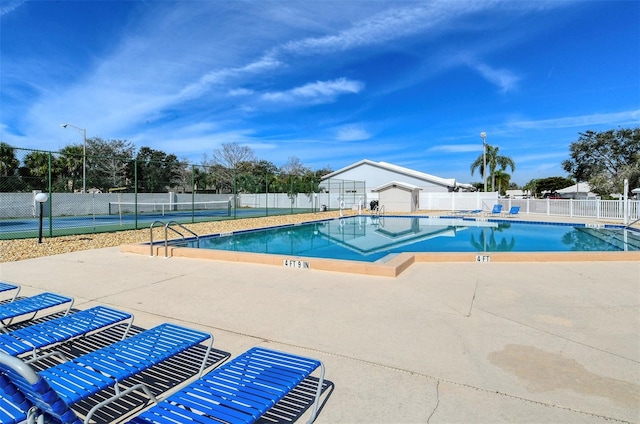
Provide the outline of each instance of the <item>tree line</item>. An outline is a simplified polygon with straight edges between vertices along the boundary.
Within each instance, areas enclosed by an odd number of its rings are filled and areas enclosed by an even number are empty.
[[[579,133],[578,139],[571,144],[569,150],[570,157],[562,162],[562,168],[568,173],[568,177],[551,177],[531,180],[523,188],[530,191],[538,196],[543,192],[553,193],[568,186],[578,183],[587,182],[592,192],[604,198],[608,198],[613,194],[624,194],[624,180],[629,182],[629,191],[640,186],[640,127],[634,127],[596,132],[591,130]]]
[[[205,157],[200,165],[193,165],[163,151],[144,147],[137,150],[132,143],[125,140],[105,140],[99,137],[88,138],[85,145],[69,145],[57,152],[17,149],[5,143],[0,143],[0,191],[9,192],[39,190],[59,192],[80,192],[85,186],[88,191],[106,192],[111,191],[165,192],[169,191],[219,193],[255,193],[268,192],[307,193],[318,192],[321,177],[333,171],[329,167],[314,171],[303,165],[297,157],[291,157],[281,168],[266,160],[258,160],[250,148],[235,143],[223,144],[220,149],[214,151],[211,159]],[[21,158],[16,157],[19,150],[28,152]]]
[[[113,189],[146,192],[163,192],[167,191],[229,193],[257,193],[272,192],[305,193],[319,192],[320,178],[333,171],[328,167],[314,171],[303,165],[297,157],[290,157],[281,168],[266,160],[257,159],[251,148],[234,143],[222,144],[220,149],[214,151],[212,158],[205,157],[200,165],[192,165],[174,155],[146,147],[137,150],[128,140],[105,140],[96,136],[87,140],[86,145],[69,145],[58,152],[30,151],[19,160],[16,156],[16,148],[0,141],[0,191],[48,190],[50,183],[52,191],[77,192],[84,186],[105,192]],[[538,198],[544,192],[552,193],[578,182],[588,182],[593,193],[603,196],[623,192],[625,179],[629,181],[629,189],[640,187],[640,127],[595,132],[591,131],[582,132],[569,148],[569,158],[561,163],[568,176],[556,176],[534,179],[522,187]],[[486,144],[485,156],[481,155],[471,164],[471,175],[478,169],[483,179],[487,173],[489,190],[504,193],[507,188],[519,188],[511,182],[507,170],[515,171],[515,162],[509,157],[501,154],[498,147]],[[473,183],[479,189],[483,189],[483,183]]]

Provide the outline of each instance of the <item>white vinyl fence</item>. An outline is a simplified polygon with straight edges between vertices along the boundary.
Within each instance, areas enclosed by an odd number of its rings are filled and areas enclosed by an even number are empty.
[[[570,199],[521,199],[501,198],[495,193],[474,192],[470,193],[425,193],[420,193],[420,200],[419,209],[427,211],[444,211],[477,210],[490,211],[496,203],[503,204],[503,210],[507,211],[513,206],[520,206],[520,213],[522,214],[585,218],[608,220],[619,220],[626,224],[640,219],[640,201],[628,199],[613,200],[589,199],[580,200]]]
[[[520,213],[536,215],[559,216],[614,220],[620,220],[625,223],[632,222],[640,218],[640,201],[627,199],[613,200],[589,199],[585,200],[565,199],[500,199],[499,201],[503,206],[503,210],[507,210],[514,206],[520,206]]]

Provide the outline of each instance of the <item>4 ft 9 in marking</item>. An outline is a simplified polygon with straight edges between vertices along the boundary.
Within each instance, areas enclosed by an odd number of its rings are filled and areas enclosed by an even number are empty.
[[[285,259],[283,261],[283,266],[285,267],[301,269],[309,269],[310,265],[308,261],[307,261]]]

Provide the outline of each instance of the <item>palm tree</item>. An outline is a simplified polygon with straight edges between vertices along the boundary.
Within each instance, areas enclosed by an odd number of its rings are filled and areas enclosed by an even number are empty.
[[[18,167],[19,165],[19,161],[16,157],[14,148],[3,142],[0,142],[0,175],[5,176],[11,176]]]
[[[70,145],[65,147],[60,151],[60,155],[57,160],[56,166],[61,172],[61,177],[65,180],[64,183],[68,191],[74,192],[76,188],[76,182],[81,180],[83,169],[83,145]]]
[[[510,157],[499,155],[499,148],[486,144],[486,148],[485,152],[486,156],[486,163],[489,170],[489,174],[492,178],[491,191],[495,191],[495,182],[496,170],[500,165],[500,170],[506,170],[506,168],[510,166],[512,173],[515,169],[515,163]],[[471,174],[473,175],[475,170],[479,168],[484,181],[485,173],[484,165],[485,157],[481,154],[471,165]]]
[[[47,180],[49,177],[49,160],[50,152],[32,151],[24,157],[25,169],[29,170],[27,174],[23,176],[28,185],[28,187],[32,189],[45,190],[49,187],[47,185]]]
[[[509,186],[511,175],[505,172],[501,169],[497,169],[492,175],[492,179],[496,182],[498,188],[498,192],[502,195],[506,193],[506,190]]]
[[[479,169],[481,175],[483,179],[484,182],[485,178],[484,159],[484,158],[485,157],[481,154],[474,162],[473,161],[470,168],[472,177],[476,169]]]

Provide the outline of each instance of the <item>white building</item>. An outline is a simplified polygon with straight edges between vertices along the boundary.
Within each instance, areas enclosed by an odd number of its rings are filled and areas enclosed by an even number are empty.
[[[419,194],[420,188],[412,185],[394,181],[393,181],[371,190],[379,193],[379,204],[385,206],[388,210],[398,212],[407,212],[412,213],[417,211],[419,206]]]
[[[355,207],[355,205],[368,206],[371,200],[379,200],[381,192],[386,192],[383,200],[390,203],[385,207],[385,211],[414,211],[421,207],[431,207],[435,205],[428,196],[447,196],[466,191],[476,191],[471,184],[458,183],[454,178],[443,178],[384,162],[375,162],[365,159],[326,175],[322,179],[320,185],[333,196],[339,196],[341,203],[348,207]],[[401,197],[403,201],[398,202]]]
[[[569,199],[592,199],[597,197],[597,195],[591,192],[588,182],[581,182],[574,185],[556,191],[562,198]]]
[[[366,192],[371,193],[373,189],[384,185],[394,181],[418,187],[425,192],[442,192],[465,191],[475,191],[474,187],[469,184],[458,183],[454,178],[446,179],[385,162],[375,162],[365,159],[326,175],[322,179],[322,186],[329,186],[332,180],[339,180],[362,181],[366,182]]]

